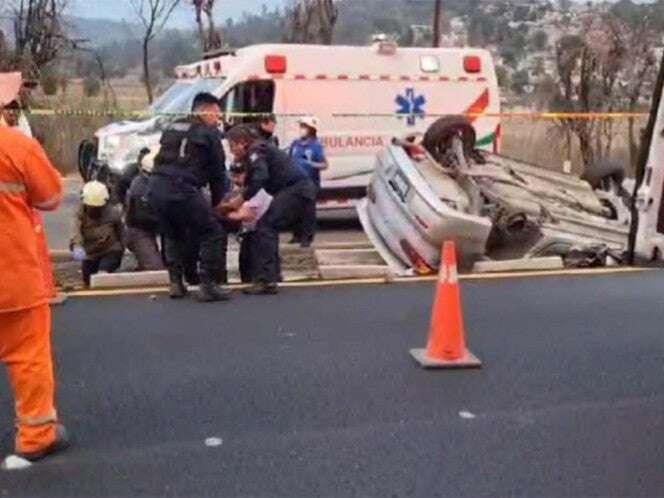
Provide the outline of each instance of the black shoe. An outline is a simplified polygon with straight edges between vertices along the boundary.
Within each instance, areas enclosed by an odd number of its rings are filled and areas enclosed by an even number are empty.
[[[197,273],[195,274],[185,274],[184,279],[187,284],[191,286],[196,286],[200,285],[200,278]]]
[[[35,462],[41,460],[46,457],[65,450],[70,446],[70,440],[66,428],[62,425],[58,425],[56,429],[56,441],[46,448],[37,452],[29,453],[23,453],[17,452],[16,455],[31,462]]]
[[[243,294],[253,296],[270,295],[275,295],[279,293],[279,289],[277,284],[271,284],[259,283],[243,290]]]
[[[207,282],[201,284],[197,300],[204,303],[221,302],[226,302],[231,300],[232,296],[232,292],[229,290],[214,283]]]
[[[171,299],[181,299],[185,298],[188,294],[188,290],[184,282],[182,273],[177,272],[169,271],[170,287],[169,291],[169,295]]]
[[[300,242],[300,247],[303,248],[310,248],[313,244],[313,240],[304,240]]]

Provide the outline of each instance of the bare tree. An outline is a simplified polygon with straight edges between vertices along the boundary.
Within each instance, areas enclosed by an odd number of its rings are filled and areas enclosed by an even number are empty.
[[[112,108],[117,108],[117,97],[109,76],[106,65],[107,59],[104,53],[94,49],[86,48],[81,47],[77,49],[81,52],[89,54],[94,61],[97,70],[103,93],[104,103],[105,108],[114,107]]]
[[[0,71],[10,70],[10,51],[6,39],[4,32],[0,29]]]
[[[68,6],[68,0],[10,0],[9,4],[5,5],[5,14],[11,19],[13,30],[13,54],[5,64],[13,68],[22,70],[30,77],[38,77],[40,69],[57,58],[62,51],[71,47],[72,42],[67,36],[63,20],[65,12]],[[6,47],[5,52],[10,52]]]
[[[559,85],[558,92],[554,99],[554,108],[559,111],[575,113],[607,113],[616,111],[619,106],[619,80],[628,54],[625,48],[621,24],[612,16],[587,18],[582,34],[564,36],[559,41],[556,47],[557,76]],[[610,153],[614,134],[613,122],[605,120],[584,119],[564,119],[559,123],[567,135],[568,147],[571,151],[571,135],[575,135],[578,141],[585,166],[589,166]]]
[[[329,45],[333,43],[334,32],[339,14],[337,4],[337,0],[295,0],[289,9],[289,32],[288,41],[294,43],[319,43]]]
[[[624,23],[624,44],[628,51],[625,66],[623,70],[625,78],[621,88],[623,100],[623,107],[625,111],[632,113],[638,110],[639,101],[648,83],[655,81],[657,70],[657,59],[654,48],[658,45],[659,31],[653,24],[652,16],[648,16],[638,24]],[[638,132],[635,119],[630,117],[628,121],[629,151],[631,168],[636,172],[640,143],[640,133]]]
[[[154,38],[160,34],[181,0],[129,0],[130,3],[144,30],[142,35],[143,77],[145,87],[149,102],[152,103],[154,99],[149,59],[149,53],[150,45]]]
[[[636,112],[647,83],[654,80],[656,61],[654,51],[660,36],[657,29],[648,18],[639,18],[638,22],[629,22],[614,15],[608,14],[586,19],[583,30],[579,34],[562,37],[556,45],[557,81],[553,103],[554,110],[576,113],[595,113]],[[614,119],[566,119],[559,122],[567,138],[568,158],[571,154],[573,135],[578,141],[583,160],[586,167],[610,155],[614,147],[614,142],[620,131]],[[633,168],[637,158],[640,139],[634,118],[628,120],[628,138],[630,159]]]
[[[298,0],[293,3],[289,10],[289,35],[287,41],[294,43],[312,43],[313,39],[311,31],[314,17],[314,13],[311,0]]]
[[[222,48],[223,44],[222,34],[216,26],[214,19],[214,9],[216,4],[216,0],[192,0],[195,11],[201,49],[205,52]]]

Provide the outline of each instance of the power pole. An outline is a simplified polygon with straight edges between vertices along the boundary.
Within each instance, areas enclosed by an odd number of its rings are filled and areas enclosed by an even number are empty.
[[[441,43],[442,33],[442,0],[435,0],[435,11],[434,15],[433,36],[433,47],[436,48],[440,47]]]

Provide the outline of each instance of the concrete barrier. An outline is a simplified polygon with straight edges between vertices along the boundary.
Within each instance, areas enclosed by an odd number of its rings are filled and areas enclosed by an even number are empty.
[[[324,250],[315,250],[316,258],[319,266],[356,265],[384,265],[385,263],[381,257],[375,249],[326,249]]]
[[[113,289],[124,288],[147,287],[154,287],[165,286],[169,284],[169,279],[167,271],[156,271],[152,272],[117,273],[111,274],[101,274],[93,275],[91,279],[91,289]]]
[[[72,256],[70,251],[64,250],[50,250],[50,257],[53,263],[60,263],[69,262],[73,261]]]
[[[325,242],[320,244],[316,243],[314,247],[317,250],[332,250],[355,249],[374,249],[372,243],[368,242]]]
[[[475,263],[473,269],[473,273],[495,273],[506,272],[556,270],[564,269],[564,264],[561,257],[555,256],[556,257],[534,258],[530,258],[512,260],[496,261],[483,261]]]
[[[392,273],[388,267],[384,265],[329,265],[320,267],[320,271],[321,275],[324,280],[339,280],[356,279],[379,278],[386,278],[391,277]]]

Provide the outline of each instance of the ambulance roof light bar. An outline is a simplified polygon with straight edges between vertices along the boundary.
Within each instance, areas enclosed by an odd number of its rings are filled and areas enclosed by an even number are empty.
[[[464,69],[467,73],[472,74],[482,73],[482,62],[481,57],[474,55],[471,56],[465,56],[463,60]]]
[[[280,55],[267,55],[265,58],[265,69],[267,73],[272,74],[285,74],[287,71],[288,65],[286,56]]]

